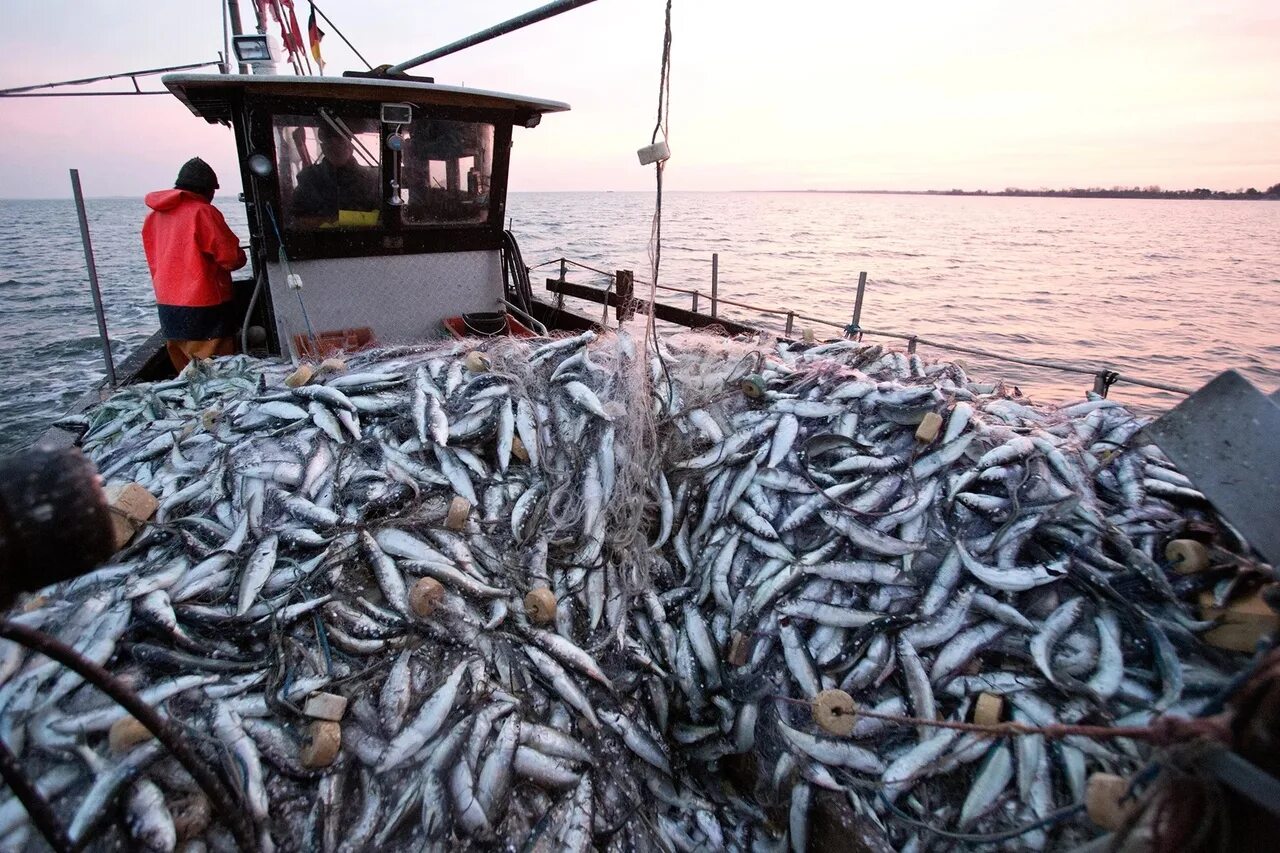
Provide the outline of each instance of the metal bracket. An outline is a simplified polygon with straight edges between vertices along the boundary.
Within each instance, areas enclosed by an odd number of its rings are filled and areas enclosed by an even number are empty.
[[[1222,373],[1170,411],[1143,429],[1145,434],[1159,446],[1215,507],[1270,564],[1280,564],[1280,525],[1275,524],[1280,504],[1280,410],[1275,394],[1268,398],[1234,370]]]
[[[1096,372],[1093,392],[1104,398],[1107,397],[1110,387],[1116,383],[1119,379],[1119,374],[1108,369],[1104,369]]]

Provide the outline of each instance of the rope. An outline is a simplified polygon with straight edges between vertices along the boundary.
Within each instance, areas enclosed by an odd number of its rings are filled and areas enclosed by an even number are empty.
[[[978,844],[992,844],[1010,840],[1031,832],[1071,818],[1086,810],[1085,803],[1076,803],[1053,812],[1041,819],[999,833],[983,834],[958,833],[942,829],[912,817],[903,811],[882,791],[877,791],[878,797],[896,817],[906,823],[944,838]]]
[[[850,714],[902,725],[934,727],[984,734],[994,737],[1039,735],[1051,739],[1079,736],[1097,740],[1122,738],[1147,741],[1156,745],[1168,745],[1203,738],[1229,743],[1231,736],[1229,728],[1218,719],[1192,719],[1168,716],[1158,717],[1146,726],[1098,726],[1055,723],[1045,726],[1034,726],[1010,721],[990,725],[930,719],[910,716],[881,713],[857,708]],[[811,701],[776,695],[775,700],[812,707]]]
[[[932,339],[913,334],[887,330],[872,330],[860,327],[858,333],[899,339],[947,351],[963,353],[1018,364],[1095,376],[1099,375],[1099,369],[1055,361],[1019,357]],[[753,305],[717,295],[717,302],[762,314],[781,316],[792,314],[800,320],[819,324],[842,330],[846,329],[846,324],[787,310]],[[1105,374],[1109,385],[1124,383],[1187,395],[1193,393],[1193,389],[1178,385],[1143,379],[1106,369]],[[529,268],[534,269],[561,262],[612,278],[614,274],[568,258],[556,258]],[[706,295],[700,290],[675,287],[636,279],[636,284],[649,284],[652,290],[659,289],[688,294]],[[660,189],[658,207],[660,212]],[[651,305],[656,294],[650,300]]]
[[[3,741],[0,741],[0,777],[26,810],[32,822],[44,837],[51,848],[58,853],[63,853],[76,849],[49,803],[25,774],[17,758]]]
[[[1084,367],[1061,362],[1024,358],[999,354],[976,348],[942,342],[893,331],[863,329],[859,330],[864,334],[892,337],[908,340],[914,337],[918,344],[1031,366],[1049,368],[1096,376],[1099,371],[1095,368]],[[1115,372],[1109,372],[1110,383],[1123,382],[1183,394],[1191,394],[1194,390],[1180,386],[1135,378]]]
[[[347,46],[366,66],[368,70],[372,70],[373,66],[365,58],[346,37],[341,30],[313,1],[311,6],[323,21],[324,20]]]
[[[286,248],[271,205],[267,203],[266,210],[279,246],[278,257],[285,274],[287,285],[292,275]],[[307,331],[308,337],[312,346],[314,353],[319,354],[319,346],[301,294],[301,288],[293,288],[297,297]]]
[[[666,0],[665,19],[656,122],[651,138],[651,143],[656,142],[661,131],[664,141],[669,141],[670,57],[672,37],[671,20],[672,0]],[[659,274],[661,251],[661,222],[663,178],[665,161],[659,160],[655,163],[656,185],[656,198],[649,252],[652,272],[649,301],[650,306],[655,305]],[[651,308],[647,316],[645,339],[646,346],[652,341],[655,351],[661,359],[661,353],[657,342],[655,313]]]

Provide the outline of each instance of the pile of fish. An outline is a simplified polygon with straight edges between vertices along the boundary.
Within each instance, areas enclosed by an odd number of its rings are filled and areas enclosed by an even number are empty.
[[[178,380],[123,390],[88,417],[82,443],[108,481],[140,482],[161,502],[153,522],[113,564],[39,597],[20,619],[50,631],[114,672],[191,733],[193,743],[236,789],[265,850],[448,849],[502,845],[541,850],[664,850],[675,836],[706,846],[750,848],[762,815],[727,818],[725,797],[710,802],[674,764],[663,729],[638,695],[663,690],[662,667],[631,646],[625,624],[646,559],[627,559],[642,520],[624,491],[648,463],[630,463],[634,430],[614,418],[628,407],[649,408],[644,382],[628,382],[637,361],[628,340],[589,356],[590,335],[532,346],[494,344],[483,359],[459,347],[381,352],[299,388],[284,385],[287,368],[236,358],[194,364]],[[183,771],[153,742],[120,754],[109,750],[109,730],[125,713],[70,673],[8,645],[0,691],[0,733],[67,821],[73,840],[95,837],[108,822],[133,849],[227,849],[232,841]],[[329,766],[307,766],[305,702],[316,691],[347,697],[338,758]],[[0,848],[17,849],[36,835],[12,799],[0,817]],[[555,589],[560,604],[550,625],[531,623],[522,602],[537,587]],[[446,593],[424,617],[411,603],[418,578],[433,578]],[[447,502],[458,495],[473,505],[461,529],[447,526]]]
[[[953,843],[919,826],[982,834],[1032,824],[1079,800],[1088,771],[1136,769],[1145,755],[1133,742],[1013,740],[858,717],[848,738],[817,726],[809,700],[830,687],[883,714],[963,720],[982,691],[1006,696],[1016,721],[1142,723],[1158,712],[1193,713],[1221,687],[1232,664],[1196,638],[1201,629],[1157,557],[1166,538],[1208,507],[1156,449],[1132,441],[1142,422],[1105,399],[1049,410],[968,378],[960,367],[852,343],[754,345],[692,335],[650,342],[588,334],[556,340],[467,342],[361,353],[297,386],[288,366],[237,357],[194,363],[176,380],[124,389],[83,418],[67,419],[108,482],[139,482],[160,500],[154,519],[110,565],[33,598],[16,619],[54,634],[115,673],[190,734],[192,744],[235,790],[265,849],[805,850],[815,808],[838,813],[899,849],[941,848]],[[185,772],[154,741],[114,750],[109,735],[126,714],[72,673],[11,643],[0,648],[0,734],[79,840],[100,836],[137,850],[231,850],[233,841]],[[332,763],[312,761],[306,701],[318,693],[345,697],[340,750]],[[0,849],[39,845],[20,803],[0,803]],[[1037,825],[1009,843],[1028,848],[1090,833],[1078,823]],[[917,439],[917,426],[930,412],[944,416],[936,439]]]
[[[1198,621],[1187,603],[1199,582],[1165,571],[1163,545],[1190,520],[1210,518],[1206,501],[1155,446],[1134,441],[1144,422],[1116,403],[1101,398],[1053,409],[1030,405],[997,386],[973,383],[958,363],[925,364],[916,356],[843,342],[757,354],[752,361],[714,356],[697,340],[664,367],[666,374],[703,376],[708,361],[730,365],[747,394],[724,394],[731,381],[654,385],[686,441],[670,436],[664,469],[674,496],[672,555],[687,596],[673,666],[677,736],[690,756],[706,761],[751,751],[760,767],[759,801],[788,803],[792,846],[804,850],[810,805],[823,788],[879,829],[895,849],[950,849],[963,834],[1007,833],[1016,849],[1041,849],[1049,842],[1063,807],[1082,802],[1088,773],[1101,769],[1123,774],[1141,767],[1146,753],[1131,741],[1094,741],[1078,735],[1048,744],[1042,736],[1004,738],[861,716],[842,737],[818,725],[809,705],[821,691],[837,689],[879,715],[964,722],[983,692],[1006,698],[1013,721],[1035,725],[1070,723],[1144,725],[1160,712],[1192,716],[1223,689],[1238,662],[1196,636],[1214,623]],[[937,434],[916,433],[927,416],[936,420]]]

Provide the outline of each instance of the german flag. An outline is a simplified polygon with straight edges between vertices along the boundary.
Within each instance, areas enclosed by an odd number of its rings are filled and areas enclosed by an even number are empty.
[[[319,71],[323,74],[325,64],[321,54],[321,41],[325,34],[318,26],[316,8],[311,2],[308,26],[308,37],[312,56],[317,64]]]

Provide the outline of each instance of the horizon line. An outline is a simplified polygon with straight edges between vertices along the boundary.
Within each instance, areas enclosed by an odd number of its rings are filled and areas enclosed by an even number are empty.
[[[1123,196],[1107,196],[1102,194],[1112,193],[1119,194],[1165,195],[1179,193],[1194,193],[1200,189],[1164,189],[1148,191],[1142,188],[1111,188],[1085,189],[1076,187],[1060,189],[1036,189],[1008,188],[1001,190],[932,189],[926,190],[891,189],[832,189],[798,188],[742,189],[691,189],[667,190],[667,194],[678,193],[749,193],[905,195],[1016,197],[1022,196],[1079,198],[1080,194],[1097,195],[1105,199],[1123,199]],[[540,189],[536,190],[509,190],[508,195],[520,193],[619,193],[652,195],[654,190],[622,189]],[[43,196],[0,196],[0,201],[74,201],[74,196],[68,194]],[[142,200],[147,192],[138,195],[118,194],[84,196],[85,200]],[[1244,193],[1238,190],[1208,190],[1213,194],[1239,195]],[[1274,199],[1275,195],[1259,189],[1258,194],[1259,199]],[[1168,199],[1171,200],[1214,200],[1210,198]]]

